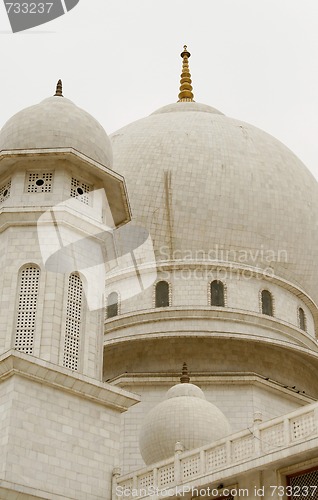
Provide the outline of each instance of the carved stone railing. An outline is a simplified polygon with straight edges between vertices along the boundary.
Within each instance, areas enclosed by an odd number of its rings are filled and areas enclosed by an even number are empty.
[[[286,415],[261,423],[261,418],[257,414],[252,428],[233,434],[212,444],[186,452],[177,451],[174,457],[127,475],[121,476],[120,469],[114,469],[113,494],[113,499],[120,498],[140,498],[149,496],[152,491],[157,491],[171,489],[182,486],[194,478],[199,478],[232,466],[236,466],[252,459],[260,458],[273,452],[285,449],[292,445],[301,443],[318,436],[318,402],[301,408]]]

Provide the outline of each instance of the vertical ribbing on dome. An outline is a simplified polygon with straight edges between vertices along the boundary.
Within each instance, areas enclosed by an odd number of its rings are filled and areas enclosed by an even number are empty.
[[[188,60],[191,55],[188,51],[186,45],[184,45],[184,50],[181,54],[182,60],[183,58],[182,71],[180,85],[179,102],[194,102],[194,97],[192,84],[191,76],[189,68],[189,62]]]
[[[56,93],[53,95],[56,96],[63,97],[62,90],[62,83],[61,79],[59,79],[56,86]]]
[[[182,369],[182,374],[180,378],[180,382],[183,383],[189,383],[190,381],[190,377],[189,377],[187,364],[184,361]]]

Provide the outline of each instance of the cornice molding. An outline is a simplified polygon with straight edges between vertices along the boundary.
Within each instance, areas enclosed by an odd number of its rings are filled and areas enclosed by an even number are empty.
[[[0,383],[12,377],[17,376],[57,389],[110,408],[119,412],[123,412],[136,403],[140,402],[139,396],[104,382],[98,381],[75,372],[23,353],[13,350],[11,350],[0,356]]]

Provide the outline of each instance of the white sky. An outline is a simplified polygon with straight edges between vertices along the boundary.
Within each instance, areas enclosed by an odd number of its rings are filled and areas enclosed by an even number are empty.
[[[0,127],[13,114],[22,108],[36,103],[54,93],[56,81],[62,77],[64,95],[96,117],[109,133],[177,99],[181,66],[180,53],[185,42],[192,54],[190,65],[196,101],[206,103],[219,109],[227,115],[256,125],[278,138],[294,151],[318,178],[318,0],[80,0],[79,4],[68,14],[56,20],[27,32],[11,34],[3,2],[0,3],[0,52],[1,56]]]

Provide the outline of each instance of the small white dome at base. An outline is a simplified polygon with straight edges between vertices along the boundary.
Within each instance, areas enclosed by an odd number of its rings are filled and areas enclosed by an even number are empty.
[[[148,465],[164,460],[174,455],[176,442],[180,442],[186,451],[206,445],[224,437],[231,432],[230,426],[224,414],[214,405],[206,400],[204,394],[200,388],[190,383],[184,383],[172,387],[166,394],[166,399],[157,405],[148,413],[141,429],[139,443],[140,451],[144,461]]]

